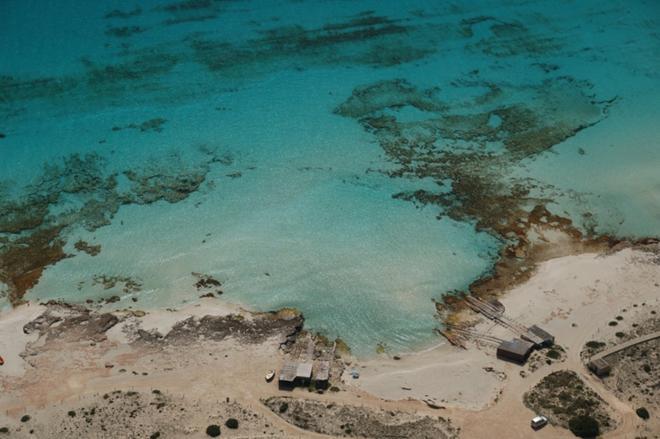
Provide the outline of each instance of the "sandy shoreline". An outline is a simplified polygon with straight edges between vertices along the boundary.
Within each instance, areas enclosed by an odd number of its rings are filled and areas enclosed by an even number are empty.
[[[265,371],[281,366],[287,353],[281,348],[295,324],[274,314],[252,313],[211,298],[175,311],[112,312],[119,319],[110,329],[79,333],[59,321],[26,335],[22,328],[50,308],[34,304],[21,306],[0,315],[0,349],[6,363],[0,370],[0,383],[5,390],[0,397],[0,427],[5,426],[17,437],[28,437],[31,429],[40,437],[55,437],[65,431],[80,431],[66,415],[67,410],[79,411],[82,403],[96,404],[101,412],[102,395],[118,390],[137,392],[145,398],[155,389],[167,396],[170,406],[180,405],[187,418],[175,424],[146,411],[135,416],[144,431],[157,430],[164,437],[203,437],[207,424],[224,422],[223,416],[240,416],[241,427],[235,431],[223,428],[223,437],[325,437],[291,424],[260,402],[267,398],[285,396],[393,411],[405,416],[441,416],[460,429],[460,437],[530,437],[529,419],[535,414],[523,405],[522,396],[550,372],[567,369],[576,371],[592,389],[604,399],[619,427],[605,437],[632,437],[651,428],[636,416],[633,407],[617,399],[602,382],[588,373],[579,354],[588,340],[612,340],[616,332],[648,317],[651,311],[660,309],[660,266],[657,245],[654,250],[625,248],[609,254],[589,253],[559,257],[540,263],[530,278],[500,297],[508,315],[527,325],[538,324],[556,336],[556,342],[567,352],[561,361],[537,364],[534,369],[497,360],[494,346],[482,342],[465,350],[446,344],[395,359],[391,353],[362,361],[345,356],[346,372],[356,367],[362,376],[355,380],[347,373],[330,379],[340,392],[310,393],[304,388],[285,393],[263,379]],[[489,321],[475,322],[475,330],[505,339],[510,333]],[[555,426],[549,426],[535,433],[535,437],[573,437],[569,431]],[[196,326],[207,315],[215,316],[211,326]],[[616,327],[607,324],[621,314],[626,315]],[[23,423],[18,419],[29,412],[32,420]],[[98,322],[92,313],[87,330]],[[216,407],[223,400],[227,405],[221,410]],[[69,316],[72,310],[56,311]],[[466,311],[466,319],[477,319]],[[165,338],[151,337],[157,332]]]

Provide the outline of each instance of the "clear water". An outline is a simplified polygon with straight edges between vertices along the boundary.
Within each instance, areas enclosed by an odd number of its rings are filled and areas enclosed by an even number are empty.
[[[45,163],[57,163],[73,153],[96,153],[104,159],[104,173],[156,167],[175,174],[206,163],[209,149],[232,160],[212,162],[202,186],[180,202],[123,205],[107,225],[90,231],[78,223],[66,229],[67,251],[75,256],[48,267],[27,298],[97,299],[120,293],[122,306],[170,306],[198,299],[192,272],[211,274],[225,283],[223,299],[262,310],[294,305],[303,311],[310,328],[345,339],[357,353],[368,354],[381,342],[396,350],[414,349],[434,340],[433,299],[465,286],[489,270],[502,243],[498,237],[476,231],[473,220],[437,219],[443,209],[392,198],[396,193],[421,189],[439,193],[448,189],[427,178],[390,178],[385,172],[396,168],[374,136],[355,119],[334,112],[357,88],[383,80],[403,79],[421,90],[437,87],[437,95],[458,114],[494,83],[503,91],[494,105],[535,97],[524,90],[563,77],[590,83],[580,89],[595,101],[616,99],[599,122],[507,171],[520,177],[532,177],[557,189],[551,207],[581,223],[587,210],[598,231],[624,236],[656,236],[660,230],[660,87],[660,6],[654,1],[561,1],[486,1],[463,3],[416,1],[141,1],[74,1],[4,0],[0,4],[0,124],[0,176],[4,182],[0,196],[14,198],[41,174]],[[143,284],[136,295],[94,285],[94,275],[132,277]],[[399,121],[425,120],[428,114],[411,105],[387,108]],[[579,103],[560,90],[555,112],[580,115]],[[75,251],[72,245],[79,239],[103,246],[97,257]],[[74,208],[79,202],[74,194],[51,210]],[[156,130],[139,125],[156,117],[167,120]],[[491,117],[488,124],[496,128],[502,121]]]

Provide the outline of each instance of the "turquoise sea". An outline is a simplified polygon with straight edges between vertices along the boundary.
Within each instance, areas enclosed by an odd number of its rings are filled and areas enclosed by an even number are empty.
[[[164,0],[160,1],[0,0],[0,302],[5,306],[21,287],[30,300],[57,298],[80,302],[118,297],[115,307],[167,307],[200,300],[195,284],[202,274],[222,282],[222,300],[264,310],[293,306],[303,311],[308,328],[345,339],[357,354],[369,355],[380,342],[394,351],[417,349],[436,340],[433,299],[464,288],[491,269],[508,238],[496,226],[541,204],[572,221],[586,233],[627,237],[660,236],[660,5],[657,1],[487,0],[465,2],[406,0]]]

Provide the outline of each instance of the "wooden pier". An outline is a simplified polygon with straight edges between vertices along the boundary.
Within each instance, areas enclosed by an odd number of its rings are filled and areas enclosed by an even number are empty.
[[[511,340],[507,340],[477,331],[467,326],[446,323],[443,330],[436,331],[443,336],[453,345],[466,349],[466,343],[472,340],[497,345],[498,358],[509,359],[515,353],[515,362],[524,363],[532,349],[554,345],[554,337],[536,325],[528,327],[512,318],[506,316],[504,307],[499,301],[488,302],[472,296],[466,296],[463,300],[470,309],[503,327],[518,337]],[[525,349],[524,353],[510,351],[523,345]]]

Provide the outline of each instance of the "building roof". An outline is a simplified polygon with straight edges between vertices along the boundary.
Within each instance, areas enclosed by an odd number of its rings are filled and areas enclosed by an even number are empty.
[[[520,339],[516,339],[511,340],[502,342],[497,349],[499,354],[501,352],[515,355],[525,357],[530,353],[534,346],[534,343]]]
[[[329,380],[330,370],[330,362],[328,361],[319,361],[317,364],[315,375],[315,379],[318,381],[327,381]]]
[[[549,333],[536,325],[533,325],[527,329],[531,332],[545,340],[554,342],[554,336],[553,336]]]
[[[293,382],[296,378],[297,368],[298,367],[296,363],[285,363],[282,367],[279,374],[279,381]]]
[[[312,375],[312,370],[313,366],[312,363],[300,363],[297,365],[296,378],[301,378],[310,379]]]
[[[601,358],[596,358],[598,359],[591,360],[588,365],[601,369],[608,368],[611,366],[610,365],[605,359]]]

